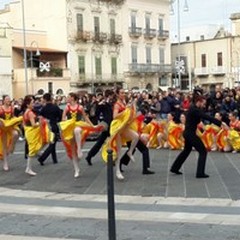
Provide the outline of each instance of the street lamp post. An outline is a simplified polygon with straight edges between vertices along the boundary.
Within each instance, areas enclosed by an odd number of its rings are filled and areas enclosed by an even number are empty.
[[[31,48],[30,56],[31,68],[31,82],[33,82],[33,63],[34,57],[33,59],[33,50],[32,48],[35,44],[36,46],[36,54],[34,56],[40,56],[41,54],[39,50],[39,47],[37,41],[32,41],[30,46]],[[33,87],[33,86],[31,83],[32,89]],[[33,89],[31,90],[33,91]]]
[[[184,63],[185,62],[181,61],[181,54],[180,47],[181,43],[180,24],[181,17],[180,16],[180,0],[177,0],[177,27],[178,43],[178,54],[176,64],[176,66],[178,74],[178,84],[181,90],[182,86],[181,81],[181,73],[183,66],[184,68]],[[189,10],[187,0],[185,0],[184,4],[183,11],[186,11],[185,12]],[[172,0],[170,1],[171,5],[171,12],[172,16],[174,14],[174,10],[172,5],[176,0]]]
[[[29,94],[28,93],[28,79],[27,64],[27,58],[26,43],[26,38],[25,23],[25,19],[24,4],[24,0],[22,0],[22,21],[23,33],[23,37],[24,53],[24,62],[25,78],[25,95]]]

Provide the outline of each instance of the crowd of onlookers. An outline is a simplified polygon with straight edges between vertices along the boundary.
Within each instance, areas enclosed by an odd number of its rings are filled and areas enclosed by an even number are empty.
[[[182,112],[186,112],[190,105],[192,100],[193,92],[182,92],[177,89],[170,88],[166,91],[152,91],[144,90],[141,92],[126,90],[126,97],[129,101],[134,98],[137,99],[137,105],[138,109],[144,108],[144,109],[150,111],[148,112],[155,111],[157,119],[167,119],[167,113],[174,113],[176,122],[179,122],[179,117]],[[221,88],[218,84],[213,91],[204,92],[207,99],[206,110],[210,115],[214,116],[216,112],[220,112],[223,116],[223,120],[228,123],[229,122],[228,117],[228,113],[235,111],[238,113],[238,117],[240,117],[240,88],[235,88],[231,89],[227,88]],[[99,116],[96,116],[96,108],[99,101],[103,98],[104,94],[103,92],[99,92],[95,94],[86,93],[78,95],[80,96],[80,104],[84,106],[86,112],[88,113],[91,120],[94,124],[97,123]],[[66,105],[66,96],[54,96],[54,101],[62,110]],[[15,115],[17,116],[21,110],[21,106],[23,99],[21,98],[19,99],[14,99],[13,103],[15,110]],[[37,96],[35,100],[35,105],[34,109],[38,112],[42,105],[41,98],[40,96]]]

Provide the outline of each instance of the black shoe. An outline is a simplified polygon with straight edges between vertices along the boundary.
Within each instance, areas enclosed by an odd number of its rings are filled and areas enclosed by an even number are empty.
[[[42,160],[38,159],[38,163],[39,162],[41,166],[44,166],[44,162]]]
[[[92,166],[91,158],[87,157],[85,159],[87,162],[89,166]]]
[[[59,162],[57,161],[53,161],[53,164],[57,164]]]
[[[182,172],[178,171],[180,170],[175,170],[171,169],[170,172],[171,172],[178,175],[182,175]]]
[[[142,173],[144,175],[155,174],[155,172],[147,169],[148,170],[143,170]]]
[[[196,178],[209,178],[209,175],[205,174],[201,174],[203,175],[196,175]]]

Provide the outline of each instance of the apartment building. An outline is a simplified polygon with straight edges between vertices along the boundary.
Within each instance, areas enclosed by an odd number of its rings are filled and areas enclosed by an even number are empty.
[[[38,1],[34,0],[25,0],[23,1],[13,1],[2,10],[0,12],[0,22],[6,22],[12,29],[11,41],[12,75],[12,97],[17,98],[22,97],[26,94],[42,94],[46,92],[50,92],[54,94],[67,94],[70,89],[69,83],[70,81],[70,70],[68,69],[67,58],[68,51],[66,25],[66,1],[64,0],[51,1],[45,0]],[[24,14],[22,14],[22,9],[24,9]]]
[[[0,98],[4,95],[8,95],[12,98],[12,47],[11,45],[12,31],[11,27],[6,23],[2,22],[1,24],[0,22]]]
[[[123,37],[124,41],[123,56],[123,69],[126,83],[129,88],[136,88],[152,90],[158,90],[160,86],[164,87],[169,85],[171,74],[170,44],[169,35],[169,1],[152,0],[147,2],[143,0],[127,0],[124,5],[122,10],[123,20]]]
[[[127,89],[136,88],[154,90],[158,90],[159,85],[168,86],[171,76],[170,44],[169,37],[169,0],[149,0],[147,3],[143,0],[50,0],[43,0],[39,1],[33,0],[13,1],[0,12],[0,20],[8,23],[12,29],[12,95],[16,98],[29,94],[37,94],[41,95],[46,92],[50,92],[54,94],[66,94],[70,91],[82,91],[95,92],[119,85]]]
[[[163,0],[151,0],[146,3],[144,0],[110,0],[88,1],[84,0],[76,1],[73,0],[68,2],[68,20],[67,24],[69,48],[69,59],[71,59],[71,71],[72,75],[71,86],[76,89],[82,90],[86,89],[91,92],[101,91],[105,88],[120,85],[127,89],[137,88],[142,89],[152,89],[157,90],[160,82],[167,86],[171,76],[170,55],[169,26],[169,1]]]
[[[216,33],[214,37],[209,39],[205,39],[204,35],[201,35],[201,39],[193,41],[189,41],[181,42],[181,44],[176,43],[172,44],[172,63],[174,67],[176,62],[177,61],[181,60],[183,64],[183,68],[180,70],[180,79],[179,77],[179,68],[173,67],[172,86],[179,87],[183,90],[190,90],[195,86],[199,86],[209,90],[211,85],[219,84],[223,87],[227,87],[231,88],[240,85],[240,13],[235,13],[231,15],[233,33],[230,34],[222,29],[223,28],[216,29]]]
[[[68,1],[67,10],[67,23],[69,54],[69,61],[71,72],[71,80],[70,85],[73,90],[78,91],[86,91],[94,93],[116,85],[123,85],[124,79],[122,68],[122,47],[123,43],[122,30],[122,18],[120,10],[124,1],[97,1],[81,0],[79,1],[74,0]]]

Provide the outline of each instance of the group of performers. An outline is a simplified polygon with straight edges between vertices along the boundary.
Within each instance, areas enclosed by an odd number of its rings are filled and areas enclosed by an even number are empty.
[[[102,147],[102,157],[106,162],[108,158],[108,149],[113,149],[113,160],[115,161],[116,177],[120,180],[124,179],[121,166],[121,150],[123,145],[129,145],[126,154],[130,161],[135,161],[134,156],[135,147],[140,147],[146,155],[146,149],[151,148],[161,149],[162,148],[177,149],[182,151],[171,168],[171,172],[181,174],[180,169],[183,163],[194,147],[199,153],[198,167],[196,177],[200,178],[209,177],[205,172],[205,166],[207,151],[213,151],[217,150],[224,151],[240,151],[240,123],[235,112],[229,113],[229,118],[230,122],[229,126],[221,122],[221,113],[216,113],[215,118],[210,117],[204,113],[203,108],[205,101],[204,97],[198,95],[195,99],[187,114],[183,113],[180,117],[180,123],[174,122],[174,113],[169,113],[166,120],[158,120],[154,111],[151,112],[151,120],[147,125],[144,121],[147,112],[136,108],[136,98],[131,98],[127,103],[124,88],[117,88],[115,92],[111,90],[106,90],[105,95],[99,101],[97,111],[102,117],[102,121],[97,125],[93,125],[75,93],[70,93],[67,98],[67,104],[62,114],[58,113],[55,107],[51,101],[51,95],[48,93],[43,96],[45,103],[40,113],[34,112],[34,97],[29,95],[24,98],[22,108],[22,113],[19,117],[15,117],[13,113],[13,107],[9,96],[3,96],[3,103],[0,107],[0,157],[3,161],[3,171],[9,171],[8,158],[9,154],[13,152],[15,144],[19,136],[19,125],[23,124],[26,142],[28,147],[26,173],[32,176],[37,175],[32,169],[33,158],[37,158],[42,165],[45,158],[52,152],[53,162],[57,163],[56,152],[55,155],[56,135],[59,132],[52,130],[58,125],[62,141],[66,149],[67,156],[71,159],[74,171],[74,177],[76,178],[80,176],[79,160],[83,158],[82,147],[88,135],[94,132],[99,132],[101,133],[96,143],[88,153],[86,159],[89,165],[93,165],[91,160]],[[38,156],[40,151],[47,143],[50,146],[47,151],[46,156]],[[149,162],[143,170],[143,174],[152,174],[153,172],[149,170]],[[208,120],[207,124],[202,122],[202,120]],[[52,114],[56,110],[56,115]]]

